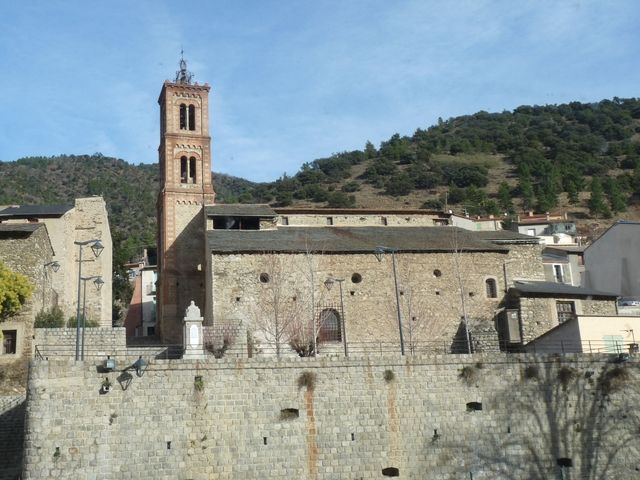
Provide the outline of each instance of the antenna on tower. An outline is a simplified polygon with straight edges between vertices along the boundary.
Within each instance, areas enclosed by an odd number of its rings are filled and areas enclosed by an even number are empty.
[[[184,58],[184,52],[181,46],[181,56],[179,64],[180,70],[176,72],[176,83],[187,84],[191,84],[193,76],[193,74],[187,70],[187,64]]]

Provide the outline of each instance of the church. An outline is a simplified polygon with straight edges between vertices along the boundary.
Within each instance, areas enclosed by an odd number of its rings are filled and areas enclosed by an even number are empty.
[[[451,214],[426,210],[390,210],[274,208],[268,205],[216,204],[213,184],[208,101],[210,85],[194,83],[183,59],[174,81],[164,81],[160,95],[160,190],[157,203],[158,225],[158,332],[166,343],[182,343],[182,324],[185,310],[192,300],[203,312],[205,329],[209,330],[213,347],[251,356],[258,353],[299,354],[377,350],[404,351],[425,347],[438,351],[513,350],[554,327],[560,322],[553,308],[558,297],[571,300],[574,314],[615,314],[615,299],[578,288],[559,290],[546,282],[539,239],[511,231],[472,231],[452,226]]]

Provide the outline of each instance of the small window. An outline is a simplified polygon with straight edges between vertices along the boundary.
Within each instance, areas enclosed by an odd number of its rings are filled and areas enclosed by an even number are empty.
[[[326,217],[326,225],[333,225],[333,217]]]
[[[188,163],[186,155],[181,157],[180,166],[180,182],[186,184],[188,181]]]
[[[2,354],[16,354],[17,336],[17,330],[2,330],[3,337],[2,346]]]
[[[576,318],[575,303],[572,301],[556,301],[556,308],[558,317],[558,321],[560,324],[573,319]]]
[[[187,108],[185,104],[181,104],[179,108],[179,112],[180,130],[186,130],[187,128]]]
[[[487,298],[497,298],[497,284],[495,279],[491,278],[485,280],[485,284],[486,294]]]
[[[281,224],[284,225],[289,225],[289,218],[287,216],[283,216],[282,218],[281,216]]]
[[[261,283],[267,283],[270,281],[270,277],[268,273],[264,273],[264,272],[259,275],[259,279]]]
[[[362,276],[358,273],[353,273],[352,277],[351,278],[352,283],[360,283],[362,280]]]
[[[188,129],[192,131],[196,130],[195,129],[196,122],[195,117],[195,106],[193,105],[189,105],[188,110]]]
[[[381,220],[382,225],[386,226],[387,224],[388,226],[388,221],[386,217],[382,217]]]
[[[189,183],[194,184],[196,183],[196,161],[195,157],[190,157],[189,162]]]
[[[553,266],[554,278],[556,283],[564,283],[564,277],[563,266],[559,264],[554,264]]]
[[[442,275],[441,271],[439,269],[435,269],[433,272],[433,276],[437,278],[441,277]]]
[[[320,312],[319,321],[319,327],[318,331],[319,341],[324,342],[341,341],[341,321],[339,313],[334,309],[325,309]]]

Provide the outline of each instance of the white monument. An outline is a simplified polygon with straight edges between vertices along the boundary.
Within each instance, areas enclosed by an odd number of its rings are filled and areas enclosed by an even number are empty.
[[[183,331],[184,352],[183,357],[185,359],[202,359],[206,358],[203,341],[203,331],[202,326],[203,318],[201,315],[200,308],[196,306],[194,301],[191,302],[185,313]]]

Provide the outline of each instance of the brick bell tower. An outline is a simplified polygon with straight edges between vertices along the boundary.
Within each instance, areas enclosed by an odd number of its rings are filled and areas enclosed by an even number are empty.
[[[208,96],[210,88],[208,84],[200,85],[192,83],[192,75],[187,69],[185,60],[181,57],[180,68],[173,83],[165,80],[158,101],[160,108],[160,141],[159,152],[160,174],[160,189],[157,202],[158,228],[158,258],[157,325],[163,341],[182,343],[182,318],[187,307],[192,299],[204,312],[205,306],[205,262],[206,249],[204,205],[213,205],[215,197],[211,179],[211,139],[209,135]]]

